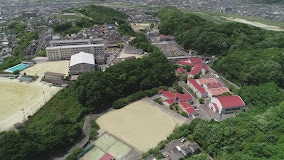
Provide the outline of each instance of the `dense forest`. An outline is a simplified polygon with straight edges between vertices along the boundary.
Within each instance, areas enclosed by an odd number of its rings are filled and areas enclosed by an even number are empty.
[[[161,33],[174,35],[175,39],[180,45],[186,49],[192,49],[203,55],[211,56],[213,55],[218,57],[218,60],[214,62],[213,68],[219,73],[220,73],[225,77],[242,86],[247,85],[259,85],[272,81],[284,89],[284,61],[283,57],[284,51],[284,32],[277,32],[264,30],[250,25],[232,22],[233,23],[228,23],[216,24],[212,22],[207,22],[203,19],[195,15],[187,14],[183,13],[174,7],[167,7],[158,11],[157,15],[162,21],[159,27]]]
[[[104,72],[96,71],[81,75],[77,81],[58,93],[38,112],[34,115],[25,123],[23,128],[18,131],[8,131],[0,133],[0,160],[28,160],[48,159],[58,153],[62,153],[69,147],[82,137],[82,125],[85,115],[89,113],[99,113],[115,105],[119,108],[134,100],[155,94],[160,86],[172,85],[175,79],[174,74],[174,67],[156,47],[149,43],[147,39],[141,34],[132,32],[134,31],[129,29],[129,25],[121,29],[127,34],[134,34],[137,38],[133,41],[133,45],[141,48],[145,51],[149,53],[149,56],[132,61],[126,61],[108,68]]]
[[[236,90],[236,94],[240,95],[248,108],[248,112],[237,113],[235,118],[227,119],[220,122],[210,121],[209,122],[199,119],[193,120],[191,124],[183,126],[175,130],[166,140],[161,142],[157,147],[150,150],[142,156],[146,157],[150,154],[158,154],[159,150],[172,140],[184,136],[190,140],[198,142],[205,151],[208,154],[215,159],[224,160],[232,160],[237,159],[244,160],[267,159],[284,159],[283,147],[284,139],[284,120],[284,95],[283,90],[278,87],[284,87],[283,75],[284,59],[282,41],[278,41],[284,37],[283,32],[277,32],[267,31],[254,27],[242,24],[235,23],[215,24],[207,22],[195,16],[193,22],[185,22],[181,20],[189,14],[184,14],[173,7],[168,7],[159,11],[158,14],[161,20],[161,32],[165,34],[173,34],[178,42],[183,46],[190,48],[192,47],[200,53],[207,55],[218,55],[218,60],[214,63],[214,68],[229,79],[242,85],[240,89]],[[178,24],[192,28],[183,32],[177,31],[172,31],[168,32],[165,28],[172,27],[172,24]],[[187,160],[200,159],[206,159],[206,155],[187,158]],[[204,41],[200,39],[197,44],[195,41],[201,36]],[[214,49],[219,49],[219,52],[214,53]],[[173,14],[180,15],[177,17],[172,17]],[[197,45],[202,45],[204,49],[201,48]],[[198,27],[196,23],[202,24]],[[208,45],[213,48],[208,49]],[[211,42],[216,40],[218,42]]]

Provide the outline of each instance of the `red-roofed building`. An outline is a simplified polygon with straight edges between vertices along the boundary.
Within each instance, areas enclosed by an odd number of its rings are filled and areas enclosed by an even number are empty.
[[[226,87],[222,87],[218,88],[210,88],[206,89],[207,92],[209,97],[214,97],[222,95],[222,94],[227,92],[230,93],[230,90]]]
[[[188,78],[192,78],[196,75],[201,74],[199,73],[204,74],[206,73],[207,70],[208,72],[208,66],[203,64],[197,64],[199,65],[194,65],[192,70],[188,73]]]
[[[201,79],[196,79],[196,81],[199,85],[203,86],[204,84],[213,83],[217,83],[217,80],[214,78],[199,78]]]
[[[167,106],[168,107],[171,105],[176,103],[176,101],[175,100],[167,99],[163,101],[163,105]]]
[[[189,60],[190,59],[182,59],[184,60],[180,60],[176,62],[178,65],[187,66],[191,66],[191,64]]]
[[[115,160],[115,158],[111,155],[108,153],[107,153],[102,157],[101,156],[100,160]]]
[[[188,79],[187,84],[195,93],[198,97],[199,98],[205,98],[209,95],[208,94],[204,88],[197,83],[195,79],[189,78]]]
[[[185,111],[188,115],[189,116],[196,114],[196,110],[188,103],[181,101],[179,104],[183,111]]]
[[[193,58],[189,58],[189,60],[191,64],[202,63],[202,59],[198,57],[191,57]]]
[[[239,111],[244,111],[245,109],[245,104],[241,98],[240,96],[232,95],[228,96],[224,96],[212,97],[211,99],[211,103],[210,101],[209,106],[214,112],[225,113],[231,113]]]
[[[181,66],[179,69],[178,67],[175,71],[176,74],[180,75],[186,72],[186,70],[184,70]]]
[[[192,102],[192,96],[189,94],[181,94],[177,92],[176,93],[169,91],[163,91],[161,94],[161,98],[163,101],[168,100],[174,100],[177,104],[179,100],[180,101]]]
[[[216,82],[218,83],[212,83],[204,84],[203,86],[205,89],[210,88],[218,88],[223,87],[223,84],[220,82]]]

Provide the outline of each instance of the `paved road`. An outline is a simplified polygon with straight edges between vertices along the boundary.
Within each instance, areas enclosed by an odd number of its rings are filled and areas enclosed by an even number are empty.
[[[71,154],[73,149],[77,148],[81,148],[87,144],[89,140],[91,126],[90,122],[92,121],[90,120],[94,120],[98,118],[101,114],[92,114],[87,116],[84,122],[83,131],[84,138],[82,139],[78,142],[72,147],[69,150],[65,155],[61,157],[56,157],[52,159],[55,160],[64,160]]]

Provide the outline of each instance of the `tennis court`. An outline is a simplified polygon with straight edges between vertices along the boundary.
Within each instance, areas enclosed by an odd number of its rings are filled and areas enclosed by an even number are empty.
[[[117,159],[120,159],[127,155],[131,149],[128,146],[121,142],[117,142],[115,143],[109,148],[107,152],[113,156]]]
[[[104,156],[104,155],[108,154],[112,156],[116,159],[121,159],[127,155],[131,150],[133,148],[131,148],[125,144],[114,137],[107,133],[105,133],[97,139],[94,143],[95,147],[93,148],[85,154],[84,155],[80,160],[98,160]]]
[[[93,148],[82,157],[81,160],[99,160],[102,156],[103,158],[103,156],[105,153],[99,149],[95,147]]]

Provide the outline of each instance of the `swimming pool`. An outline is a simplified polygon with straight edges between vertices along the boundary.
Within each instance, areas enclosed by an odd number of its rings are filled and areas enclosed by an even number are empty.
[[[4,71],[7,72],[12,73],[17,70],[21,71],[29,67],[30,65],[23,63],[21,63],[17,65],[7,69]]]

